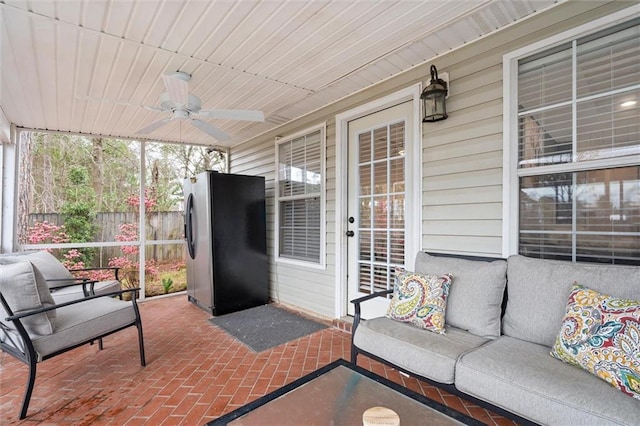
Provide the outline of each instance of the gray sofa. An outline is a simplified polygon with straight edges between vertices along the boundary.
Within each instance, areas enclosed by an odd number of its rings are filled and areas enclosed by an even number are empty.
[[[360,320],[361,304],[374,297],[391,293],[381,292],[354,300],[356,311],[353,324],[351,361],[356,363],[358,354],[364,354],[472,400],[520,422],[556,425],[640,425],[640,402],[586,371],[553,358],[550,353],[561,326],[572,285],[576,282],[597,291],[622,298],[640,300],[640,267],[585,264],[535,259],[517,255],[504,260],[435,255],[419,252],[416,258],[416,272],[439,274],[452,273],[454,278],[447,301],[445,335],[438,334],[384,317]]]

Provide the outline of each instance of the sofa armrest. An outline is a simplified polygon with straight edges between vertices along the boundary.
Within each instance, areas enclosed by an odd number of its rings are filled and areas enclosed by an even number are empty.
[[[361,303],[366,301],[372,299],[379,297],[383,297],[389,294],[393,293],[393,289],[383,290],[385,291],[374,292],[374,293],[351,300],[354,305],[354,319],[352,327],[352,336],[354,335],[361,318]]]

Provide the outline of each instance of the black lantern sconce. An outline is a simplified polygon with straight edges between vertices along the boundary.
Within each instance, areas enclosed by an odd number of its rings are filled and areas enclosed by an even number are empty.
[[[443,120],[448,117],[446,110],[446,98],[448,94],[448,85],[445,80],[438,78],[437,68],[432,64],[430,68],[431,79],[430,83],[423,91],[421,95],[423,106],[423,111],[424,115],[423,122],[434,122]]]

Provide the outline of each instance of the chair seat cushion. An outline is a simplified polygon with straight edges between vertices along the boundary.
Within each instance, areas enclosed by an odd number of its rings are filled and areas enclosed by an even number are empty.
[[[80,344],[105,334],[133,324],[137,320],[132,302],[108,297],[100,297],[57,309],[56,328],[53,334],[32,339],[39,360],[60,350]]]
[[[443,383],[450,384],[454,382],[455,363],[461,355],[486,343],[489,339],[477,336],[455,327],[446,326],[446,334],[438,334],[384,317],[359,322],[354,337],[354,343],[358,348],[390,361],[409,372]]]

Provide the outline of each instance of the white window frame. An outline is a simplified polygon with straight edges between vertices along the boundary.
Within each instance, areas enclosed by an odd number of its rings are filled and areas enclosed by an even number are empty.
[[[518,85],[518,61],[540,52],[630,20],[640,16],[637,6],[633,6],[566,31],[503,55],[503,197],[503,235],[502,254],[504,258],[519,253],[519,176],[527,174],[521,170],[518,174]],[[620,167],[640,164],[640,155],[627,157],[600,160],[599,168]],[[563,171],[577,171],[594,168],[593,163],[587,165],[578,163],[564,165]],[[556,171],[553,166],[548,166],[548,172]],[[538,173],[543,168],[537,168]]]
[[[275,237],[275,261],[278,263],[296,265],[316,269],[326,269],[326,122],[286,136],[276,138],[275,147],[275,221],[274,225]],[[279,175],[279,149],[281,144],[290,142],[295,139],[318,131],[320,131],[320,161],[321,181],[319,194],[320,198],[320,249],[319,262],[315,262],[289,258],[280,256],[280,190],[279,186],[280,182]]]

